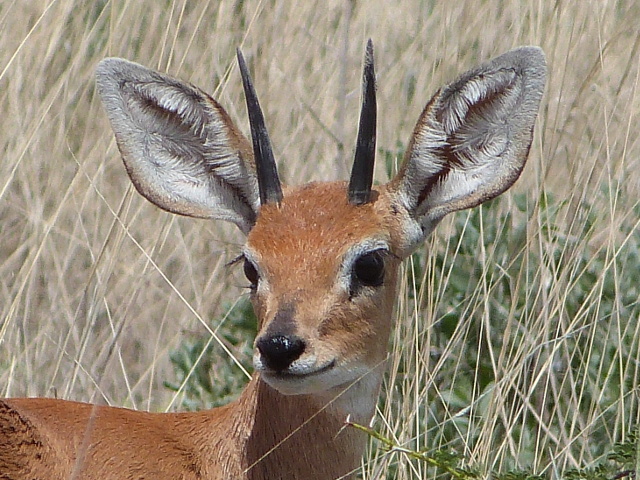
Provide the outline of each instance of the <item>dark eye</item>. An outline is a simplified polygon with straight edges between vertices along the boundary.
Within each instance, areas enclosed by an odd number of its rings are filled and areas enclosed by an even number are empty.
[[[376,250],[365,254],[356,259],[353,266],[353,280],[359,284],[365,286],[369,286],[376,287],[382,285],[384,280],[384,259],[385,251],[381,250]]]
[[[250,283],[252,288],[256,288],[259,280],[259,275],[254,265],[247,259],[245,258],[243,267],[244,273],[246,277]]]

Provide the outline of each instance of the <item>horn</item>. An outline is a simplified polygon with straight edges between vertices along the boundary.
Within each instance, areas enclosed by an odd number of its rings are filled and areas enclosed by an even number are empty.
[[[366,48],[363,73],[363,97],[355,155],[348,190],[348,201],[354,205],[361,205],[369,202],[371,198],[371,189],[373,180],[376,140],[376,92],[373,47],[371,39],[369,39]]]
[[[250,125],[260,198],[261,205],[272,203],[280,203],[283,196],[280,182],[274,157],[264,119],[253,84],[241,51],[237,48],[237,56],[242,78]]]

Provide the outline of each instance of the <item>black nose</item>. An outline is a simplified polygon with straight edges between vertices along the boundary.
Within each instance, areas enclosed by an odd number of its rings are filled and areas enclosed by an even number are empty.
[[[306,346],[305,342],[300,338],[294,335],[284,335],[278,334],[276,335],[264,336],[257,340],[256,346],[260,353],[264,362],[269,369],[277,371],[281,371],[287,369],[295,360],[299,358],[304,351]]]

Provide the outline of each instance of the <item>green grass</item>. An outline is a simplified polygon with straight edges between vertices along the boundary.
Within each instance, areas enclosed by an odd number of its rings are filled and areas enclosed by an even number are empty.
[[[638,420],[640,298],[640,159],[638,2],[527,2],[441,2],[410,0],[398,2],[173,2],[137,1],[85,2],[58,0],[50,2],[0,2],[0,152],[0,396],[52,396],[159,411],[200,408],[224,403],[241,388],[250,364],[251,321],[241,273],[225,266],[238,252],[243,239],[231,226],[170,216],[152,207],[130,187],[105,116],[95,95],[93,72],[100,58],[117,55],[181,76],[214,94],[246,133],[248,129],[234,49],[241,45],[252,71],[284,179],[289,183],[347,177],[356,133],[363,47],[369,36],[375,41],[380,115],[377,179],[384,182],[397,164],[418,115],[436,88],[467,68],[520,44],[539,44],[548,56],[549,78],[528,164],[515,187],[495,202],[448,218],[405,267],[383,394],[372,428],[408,451],[451,453],[460,466],[483,474],[517,472],[557,479],[598,465],[635,431]],[[374,439],[363,462],[362,478],[445,478],[447,474],[400,451],[390,454]]]

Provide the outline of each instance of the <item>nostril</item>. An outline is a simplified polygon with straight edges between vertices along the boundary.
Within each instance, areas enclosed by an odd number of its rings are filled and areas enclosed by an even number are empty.
[[[256,346],[260,353],[264,362],[269,369],[280,371],[284,370],[290,366],[293,362],[301,356],[305,349],[306,345],[302,339],[293,335],[269,335],[271,336],[262,337],[257,341]]]

